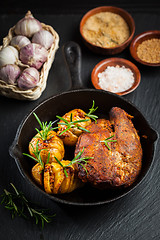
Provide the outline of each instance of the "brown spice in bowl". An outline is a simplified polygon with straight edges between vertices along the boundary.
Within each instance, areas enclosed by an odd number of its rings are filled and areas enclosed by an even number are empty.
[[[160,39],[156,38],[151,38],[153,39],[149,39],[144,41],[140,44],[139,45],[137,48],[137,56],[142,60],[145,62],[152,63],[159,63],[160,61]]]
[[[129,37],[130,36],[130,32],[129,27],[125,20],[119,15],[115,13],[109,12],[100,12],[88,18],[83,27],[83,33],[85,38],[93,44],[97,45],[97,46],[109,48],[111,47],[115,47],[121,44],[126,41]]]

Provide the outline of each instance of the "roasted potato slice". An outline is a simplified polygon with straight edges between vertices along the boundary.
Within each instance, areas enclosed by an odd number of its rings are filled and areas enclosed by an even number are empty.
[[[67,173],[67,177],[64,172],[64,169],[59,163],[53,162],[51,164],[47,164],[45,165],[44,174],[44,188],[47,193],[52,194],[59,194],[68,193],[83,185],[83,184],[80,180],[76,178],[75,169],[73,165],[70,166],[66,168]],[[63,166],[65,166],[69,164],[71,162],[67,160],[62,160],[61,162]]]
[[[43,186],[43,168],[41,164],[39,163],[37,163],[37,164],[33,166],[31,171],[32,175],[33,178],[38,185]]]
[[[50,131],[49,130],[48,135],[46,140],[42,140],[42,139],[39,133],[36,134],[32,139],[30,142],[29,147],[29,151],[32,156],[35,157],[34,153],[34,149],[36,149],[37,141],[38,143],[38,150],[41,150],[41,152],[40,154],[43,162],[46,163],[48,158],[48,154],[50,153],[49,163],[56,161],[55,158],[55,156],[58,160],[62,160],[64,156],[64,151],[65,153],[63,141],[58,137],[55,131]],[[40,132],[42,132],[41,130]]]
[[[83,110],[79,109],[75,109],[71,111],[70,111],[63,116],[62,118],[66,120],[69,124],[72,122],[76,121],[80,121],[80,122],[77,122],[72,124],[73,126],[68,130],[64,132],[63,131],[69,127],[67,125],[63,125],[65,122],[61,119],[58,123],[59,128],[57,134],[63,141],[65,145],[74,146],[76,143],[78,139],[78,138],[84,130],[80,129],[81,128],[85,128],[91,123],[91,119],[90,118],[86,116],[86,114]],[[82,120],[86,120],[87,121],[84,121]]]

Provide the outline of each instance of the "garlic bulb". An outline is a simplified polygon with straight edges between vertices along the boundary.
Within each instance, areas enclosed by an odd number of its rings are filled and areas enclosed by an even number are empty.
[[[48,53],[46,49],[40,45],[38,44],[32,43],[30,44],[29,44],[20,49],[20,59],[22,62],[23,63],[29,65],[31,67],[35,67],[36,69],[40,69],[42,65],[47,59]]]
[[[17,65],[13,64],[9,64],[5,66],[4,65],[1,69],[0,67],[0,79],[4,81],[9,84],[13,84],[13,85],[15,84],[17,79],[21,73],[21,71],[19,67]]]
[[[27,37],[20,35],[13,37],[10,43],[10,44],[19,50],[23,47],[30,43],[31,43],[29,39]]]
[[[33,35],[32,40],[32,42],[35,43],[39,44],[47,49],[49,49],[53,43],[54,42],[54,38],[52,34],[49,31],[45,30],[41,30],[37,32]]]
[[[30,67],[25,69],[24,70],[20,76],[17,81],[18,85],[19,88],[24,90],[31,89],[37,86],[37,85],[39,81],[39,72],[37,71],[38,70],[32,67]]]
[[[2,49],[0,52],[0,67],[2,67],[8,64],[15,64],[18,60],[18,50],[12,46],[8,46],[3,48]]]
[[[15,34],[18,35],[23,35],[27,37],[32,37],[33,34],[38,31],[42,29],[42,25],[41,24],[38,20],[34,18],[30,11],[28,11],[24,18],[18,21],[15,27]]]

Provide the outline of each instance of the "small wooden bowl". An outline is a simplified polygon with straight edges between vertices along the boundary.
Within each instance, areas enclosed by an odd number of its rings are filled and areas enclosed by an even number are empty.
[[[106,55],[111,55],[116,54],[121,52],[128,46],[132,39],[134,35],[135,31],[135,24],[133,19],[131,15],[126,11],[120,8],[119,8],[112,6],[100,6],[102,7],[95,8],[86,13],[81,20],[80,25],[80,33],[84,42],[85,45],[91,50],[96,53]],[[115,47],[107,48],[98,46],[92,43],[85,38],[83,34],[83,27],[86,21],[89,17],[98,13],[100,13],[101,12],[111,12],[119,15],[125,20],[129,27],[130,31],[130,35],[128,39],[126,41],[119,45]]]
[[[132,57],[138,62],[145,65],[150,66],[160,66],[160,62],[158,63],[149,63],[142,60],[138,57],[137,53],[137,49],[140,43],[141,44],[143,41],[148,40],[153,38],[157,38],[160,39],[160,31],[156,30],[152,30],[154,31],[147,31],[140,34],[135,37],[132,41],[130,45],[130,52]]]
[[[99,85],[99,81],[98,74],[102,72],[109,66],[115,66],[119,65],[121,67],[123,66],[130,69],[133,73],[135,81],[134,82],[131,88],[130,88],[125,91],[116,93],[118,95],[125,95],[132,92],[133,91],[137,88],[140,83],[141,77],[141,75],[139,69],[131,62],[125,59],[121,58],[107,58],[109,59],[105,59],[98,63],[94,68],[91,74],[91,79],[93,86],[97,89],[102,89]]]

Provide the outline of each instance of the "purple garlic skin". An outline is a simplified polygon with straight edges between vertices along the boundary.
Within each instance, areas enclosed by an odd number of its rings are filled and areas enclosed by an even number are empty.
[[[35,43],[39,44],[44,47],[48,50],[52,45],[54,41],[54,37],[53,36],[49,31],[43,29],[39,31],[34,34],[32,38],[32,42]]]
[[[23,90],[26,90],[31,89],[37,86],[39,82],[39,74],[38,70],[32,67],[31,67],[24,69],[24,70],[20,76],[17,81],[18,85],[19,88]]]
[[[15,85],[16,83],[17,78],[20,76],[21,72],[20,68],[17,65],[13,64],[10,64],[6,65],[4,67],[0,68],[0,79],[4,81],[8,84],[10,84]]]
[[[37,69],[40,69],[44,62],[46,62],[48,54],[47,50],[42,46],[38,44],[34,43],[32,43],[27,45],[22,48],[21,47],[20,54],[20,59],[22,62],[23,63],[28,65]]]
[[[18,51],[23,47],[29,44],[30,43],[32,42],[26,37],[21,35],[20,35],[13,37],[10,43],[11,45],[18,49]]]
[[[42,29],[42,25],[41,24],[38,20],[34,18],[30,11],[28,11],[24,18],[23,18],[17,22],[17,24],[15,26],[15,34],[18,35],[22,35],[28,37],[32,37],[34,33]]]

